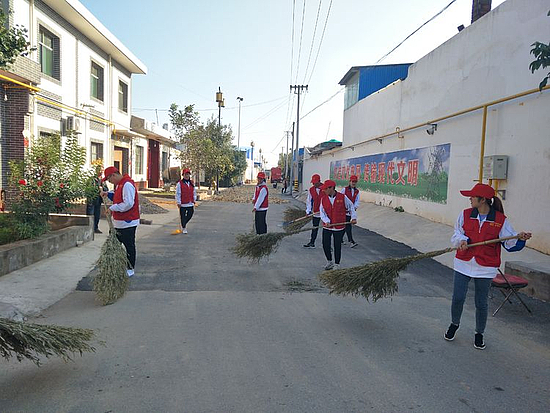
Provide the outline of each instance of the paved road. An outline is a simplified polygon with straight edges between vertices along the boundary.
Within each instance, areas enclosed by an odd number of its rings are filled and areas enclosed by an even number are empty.
[[[519,305],[509,305],[489,321],[485,352],[473,349],[474,316],[472,299],[467,305],[456,341],[449,343],[442,338],[449,316],[452,271],[431,259],[413,265],[401,277],[397,296],[371,304],[364,300],[331,296],[319,284],[316,277],[325,262],[321,249],[302,250],[309,234],[301,234],[284,240],[278,252],[260,265],[237,261],[228,250],[236,233],[250,230],[252,220],[249,205],[206,202],[196,211],[187,236],[169,236],[172,227],[162,227],[139,240],[137,273],[126,296],[114,305],[101,307],[94,300],[87,277],[79,285],[79,289],[46,311],[37,321],[94,328],[107,345],[66,364],[56,359],[46,360],[40,369],[29,363],[0,363],[0,412],[409,412],[543,412],[550,404],[549,386],[550,356],[550,305],[528,299],[536,315],[530,318]],[[358,249],[343,248],[343,267],[387,257],[414,253],[408,246],[388,240],[368,230],[355,228]],[[272,205],[268,214],[270,230],[276,230],[286,205]],[[499,302],[496,296],[490,305],[493,309]]]

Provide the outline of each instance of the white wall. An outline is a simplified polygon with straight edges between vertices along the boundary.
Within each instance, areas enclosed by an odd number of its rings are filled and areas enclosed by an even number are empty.
[[[398,127],[402,129],[500,98],[536,88],[545,73],[541,70],[534,75],[527,69],[533,57],[528,53],[534,40],[547,41],[550,36],[550,18],[546,16],[549,7],[546,1],[530,1],[528,8],[523,0],[509,0],[411,66],[408,78],[392,85],[362,100],[344,112],[344,148],[304,162],[304,183],[314,173],[320,173],[323,179],[327,179],[331,161],[405,149],[451,143],[451,154],[447,205],[366,192],[361,200],[386,205],[391,201],[393,206],[401,205],[407,211],[439,222],[453,224],[461,210],[469,206],[468,200],[460,195],[459,190],[472,187],[478,176],[482,122],[482,110],[439,122],[437,132],[432,136],[427,135],[424,128],[404,133],[404,139],[394,137],[357,146],[351,151],[350,145],[393,131]],[[485,155],[506,155],[510,157],[507,181],[500,182],[499,189],[506,189],[505,210],[516,230],[533,231],[534,235],[530,246],[546,253],[550,253],[550,215],[542,213],[550,203],[550,118],[547,113],[550,106],[550,90],[495,106],[490,107],[488,113]]]

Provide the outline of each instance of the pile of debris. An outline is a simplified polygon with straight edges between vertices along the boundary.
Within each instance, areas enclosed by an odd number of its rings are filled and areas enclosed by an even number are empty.
[[[249,203],[251,204],[255,189],[255,185],[242,185],[222,190],[219,194],[217,194],[212,196],[211,200],[216,201],[226,202],[245,203]],[[279,195],[279,191],[275,190],[275,192],[271,191],[269,198],[269,202],[273,204],[282,204],[287,203],[290,201],[281,198]]]
[[[157,214],[166,213],[169,211],[164,208],[158,205],[157,205],[151,201],[146,197],[140,194],[139,200],[140,204],[140,212],[143,214]]]

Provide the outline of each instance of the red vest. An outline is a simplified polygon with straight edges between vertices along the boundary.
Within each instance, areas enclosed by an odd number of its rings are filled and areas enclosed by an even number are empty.
[[[123,203],[123,188],[126,182],[130,182],[134,187],[135,194],[134,205],[127,211],[123,212],[119,212],[113,211],[112,215],[115,220],[128,221],[136,220],[140,218],[138,194],[135,188],[135,184],[133,180],[126,174],[125,174],[117,185],[115,189],[113,200],[113,204]]]
[[[505,215],[493,209],[491,209],[480,230],[478,216],[478,210],[475,208],[470,208],[463,211],[464,217],[464,222],[463,227],[465,234],[470,240],[471,244],[498,238],[506,217]],[[491,244],[469,248],[464,251],[456,251],[456,258],[466,261],[470,261],[473,256],[479,265],[489,267],[499,267],[501,263],[501,243],[495,243]]]
[[[313,185],[309,190],[311,197],[312,201],[313,199],[312,211],[314,214],[319,213],[320,209],[321,199],[323,197],[324,193],[325,192],[321,191],[317,194],[317,190]]]
[[[325,212],[329,218],[331,224],[338,223],[346,223],[346,212],[345,195],[337,192],[333,205],[330,201],[329,196],[322,196],[321,202]],[[339,225],[331,228],[338,229],[340,230],[345,228],[345,224],[343,225]]]
[[[353,204],[355,204],[355,201],[359,192],[360,191],[356,188],[353,188],[353,195],[351,186],[347,186],[346,188],[345,186],[345,195],[350,199]]]
[[[180,180],[178,184],[180,185],[180,204],[186,204],[193,203],[194,201],[194,184],[191,180],[189,185],[188,185],[181,180]]]
[[[264,181],[261,185],[257,185],[255,189],[255,194],[253,200],[253,204],[255,204],[258,197],[262,188],[265,188],[266,192],[267,192],[265,197],[261,205],[260,204],[260,208],[268,208],[268,190],[267,186]]]

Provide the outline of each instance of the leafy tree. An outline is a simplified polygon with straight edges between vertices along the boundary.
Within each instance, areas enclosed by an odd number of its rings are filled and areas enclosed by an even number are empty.
[[[530,53],[534,55],[536,60],[530,63],[529,68],[532,73],[541,68],[545,69],[550,66],[550,43],[546,44],[537,41],[531,45],[532,47]],[[543,91],[542,90],[547,84],[550,79],[550,71],[542,80],[539,85],[539,90]],[[550,16],[550,10],[547,14],[547,16]]]
[[[7,28],[7,16],[0,7],[0,69],[5,69],[14,62],[19,55],[26,55],[28,52],[30,43],[27,42],[27,29],[18,25],[11,28]]]

